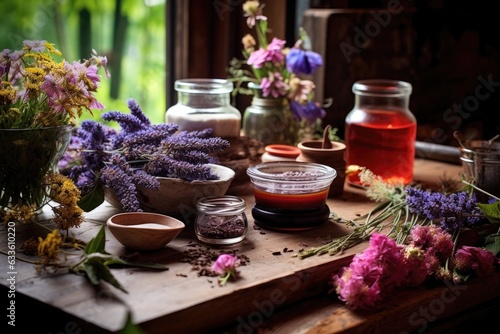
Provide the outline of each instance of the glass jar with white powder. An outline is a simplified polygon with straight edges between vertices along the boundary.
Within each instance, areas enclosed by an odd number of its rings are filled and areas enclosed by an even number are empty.
[[[241,112],[230,104],[230,95],[234,87],[232,82],[222,79],[184,79],[176,81],[174,87],[177,92],[178,100],[176,104],[172,106],[167,110],[165,119],[167,123],[173,123],[178,125],[180,131],[199,131],[208,128],[213,128],[213,136],[220,137],[226,139],[239,137],[241,126]]]

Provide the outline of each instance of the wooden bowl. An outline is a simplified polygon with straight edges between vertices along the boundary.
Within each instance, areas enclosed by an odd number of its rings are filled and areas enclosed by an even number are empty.
[[[195,218],[196,210],[196,203],[200,198],[208,196],[221,196],[225,194],[235,176],[235,172],[229,168],[224,166],[213,164],[209,164],[213,172],[219,176],[219,180],[197,181],[190,182],[173,178],[157,177],[160,183],[159,189],[151,189],[142,187],[138,187],[138,199],[142,210],[146,212],[156,213],[181,218],[186,223]],[[106,187],[104,190],[106,201],[120,209],[122,208],[121,204],[114,191]]]
[[[184,223],[172,217],[156,213],[140,212],[126,212],[114,215],[107,220],[107,225],[110,231],[117,240],[128,249],[140,251],[150,251],[162,248],[176,237],[185,227]]]

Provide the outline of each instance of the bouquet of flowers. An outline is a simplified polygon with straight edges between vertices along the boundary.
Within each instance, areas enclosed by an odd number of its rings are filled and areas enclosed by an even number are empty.
[[[103,109],[104,107],[94,96],[100,83],[99,68],[107,66],[107,58],[96,55],[95,50],[91,58],[82,62],[76,61],[70,63],[63,59],[61,52],[55,49],[54,45],[45,41],[24,40],[21,50],[12,51],[7,48],[0,53],[0,155],[0,208],[21,212],[36,212],[48,202],[46,176],[54,171],[54,167],[66,148],[71,134],[72,127],[84,110]]]
[[[107,67],[107,57],[98,56],[94,50],[92,57],[82,62],[76,61],[70,63],[63,59],[61,52],[55,49],[54,45],[45,41],[38,41],[24,40],[22,50],[13,51],[6,49],[0,52],[0,111],[0,129],[21,129],[60,126],[74,123],[84,110],[103,109],[104,107],[94,96],[100,82],[98,71],[99,67]],[[107,70],[105,74],[109,77]]]
[[[234,94],[255,94],[252,90],[243,86],[243,83],[252,83],[261,89],[263,97],[276,98],[286,98],[293,113],[298,121],[306,125],[311,126],[325,117],[326,113],[322,106],[313,101],[314,96],[315,84],[310,80],[301,79],[300,75],[312,75],[323,63],[321,55],[308,49],[310,43],[306,32],[301,28],[300,37],[292,48],[285,48],[285,41],[275,37],[269,43],[267,38],[268,28],[267,17],[263,15],[263,6],[257,0],[249,0],[242,5],[248,28],[255,28],[257,40],[249,33],[242,38],[244,60],[233,59],[230,64],[229,72],[235,85]]]
[[[382,300],[396,288],[417,286],[431,280],[451,281],[457,283],[466,281],[469,277],[486,275],[500,268],[500,236],[497,224],[500,218],[500,198],[485,192],[490,198],[488,203],[479,203],[473,190],[482,191],[464,179],[466,186],[456,190],[451,186],[441,192],[424,189],[418,186],[408,186],[389,184],[368,169],[362,168],[360,174],[360,180],[367,188],[366,196],[380,204],[367,214],[352,220],[338,219],[355,228],[352,232],[327,244],[299,252],[298,256],[303,258],[317,254],[337,254],[365,240],[369,240],[369,247],[363,252],[355,255],[350,265],[331,275],[329,283],[342,301],[354,309],[374,309],[381,306]],[[483,226],[497,230],[486,236],[482,248],[475,245],[462,245],[459,238],[464,231],[479,228]]]

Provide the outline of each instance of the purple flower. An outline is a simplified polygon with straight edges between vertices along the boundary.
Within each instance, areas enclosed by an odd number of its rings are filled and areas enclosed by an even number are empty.
[[[139,105],[136,101],[136,100],[131,98],[127,101],[127,105],[130,111],[130,114],[136,116],[142,124],[146,125],[150,125],[151,123],[150,121],[144,113]]]
[[[129,212],[138,211],[143,211],[137,197],[137,186],[141,186],[147,188],[158,189],[160,185],[158,180],[154,176],[147,174],[144,170],[130,168],[130,166],[124,158],[117,154],[112,157],[112,164],[108,165],[102,169],[102,174],[100,179],[103,183],[114,191],[119,199],[122,206],[123,211]]]
[[[120,126],[123,132],[128,133],[135,132],[146,128],[148,124],[144,124],[141,118],[131,114],[127,114],[117,111],[110,111],[105,113],[101,116],[103,120],[108,121],[113,121],[117,122]]]
[[[479,222],[483,216],[476,204],[477,203],[475,195],[470,196],[467,192],[452,193],[448,195],[438,192],[432,192],[409,186],[406,190],[406,201],[411,212],[427,217],[428,219],[438,221],[444,229],[452,230],[453,231],[465,227],[473,226]]]
[[[325,118],[326,114],[325,110],[317,105],[317,104],[311,101],[304,105],[303,105],[293,99],[290,103],[290,108],[296,119],[301,120],[306,120],[310,124],[314,123],[318,118]]]
[[[306,51],[302,49],[296,47],[292,47],[288,53],[286,57],[287,70],[298,75],[303,74],[309,75],[314,73],[317,68],[323,65],[323,61],[321,55],[315,52],[311,51]]]
[[[153,125],[133,99],[128,99],[129,114],[114,111],[103,114],[105,120],[118,122],[122,129],[119,133],[112,128],[91,120],[83,121],[76,135],[81,142],[80,157],[80,164],[72,168],[69,174],[84,196],[90,191],[96,191],[99,185],[103,184],[115,191],[117,196],[120,200],[124,211],[133,211],[138,209],[137,187],[157,188],[159,183],[156,177],[165,177],[178,178],[189,182],[197,180],[216,180],[220,177],[212,171],[208,163],[217,163],[217,159],[212,153],[223,150],[229,147],[229,141],[212,136],[214,130],[210,129],[189,132],[185,131],[178,132],[178,124],[161,124]],[[139,167],[130,167],[133,162],[141,163]]]

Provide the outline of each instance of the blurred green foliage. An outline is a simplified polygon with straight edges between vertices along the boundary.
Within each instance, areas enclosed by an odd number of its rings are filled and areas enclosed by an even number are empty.
[[[128,113],[127,102],[128,98],[134,98],[153,123],[163,123],[166,109],[166,73],[165,69],[166,45],[165,0],[52,0],[48,1],[38,0],[25,0],[21,1],[0,1],[0,49],[19,49],[23,40],[46,40],[54,44],[63,54],[66,60],[70,61],[90,57],[93,48],[100,55],[108,56],[108,67],[112,77],[117,75],[115,89],[118,93],[113,97],[111,92],[112,78],[106,78],[103,71],[99,71],[103,78],[96,98],[107,107],[102,111],[95,111],[93,116],[87,113],[81,119],[93,118],[100,121],[101,112],[116,110]],[[115,8],[120,8],[117,16]],[[122,45],[119,40],[120,35],[122,39]]]

